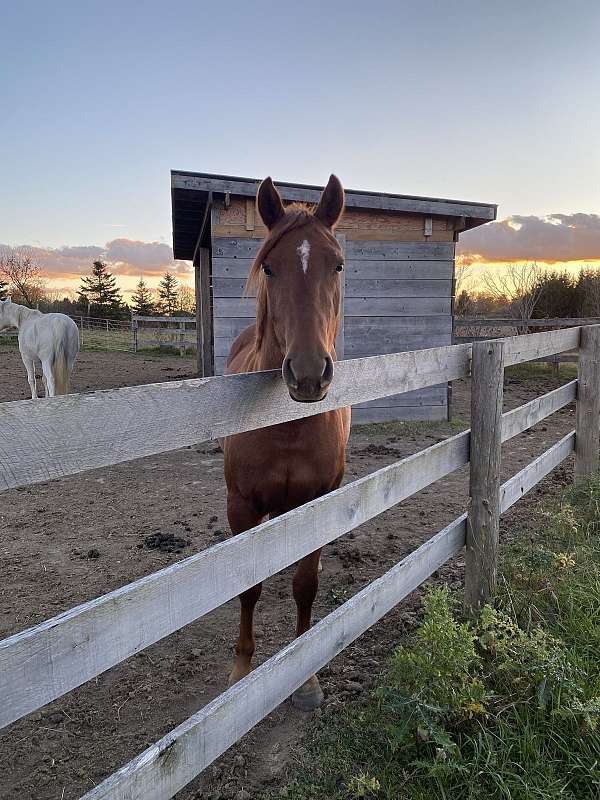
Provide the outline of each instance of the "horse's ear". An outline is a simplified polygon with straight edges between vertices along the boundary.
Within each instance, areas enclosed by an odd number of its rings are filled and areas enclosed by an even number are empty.
[[[328,227],[332,228],[337,224],[342,214],[344,206],[344,190],[340,181],[333,173],[329,179],[328,183],[323,192],[318,205],[314,213],[315,216]]]
[[[260,215],[264,223],[269,230],[284,216],[285,212],[281,197],[273,183],[271,177],[267,177],[260,184],[257,195],[257,202]]]

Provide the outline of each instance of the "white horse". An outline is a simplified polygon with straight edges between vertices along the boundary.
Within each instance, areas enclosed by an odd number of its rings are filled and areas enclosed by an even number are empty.
[[[59,313],[44,314],[39,311],[12,302],[10,298],[0,302],[0,330],[12,327],[18,328],[18,340],[20,353],[27,372],[32,399],[38,399],[35,372],[36,365],[41,365],[46,397],[69,394],[70,375],[79,349],[79,333],[77,325],[66,315]]]

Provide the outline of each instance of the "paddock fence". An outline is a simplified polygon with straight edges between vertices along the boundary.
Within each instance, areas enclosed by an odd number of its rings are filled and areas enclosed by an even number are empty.
[[[524,334],[539,328],[554,329],[578,326],[600,324],[600,318],[591,317],[585,318],[493,318],[465,317],[453,316],[453,335],[452,340],[455,344],[487,340],[506,336]],[[567,353],[557,354],[537,360],[551,366],[555,374],[559,373],[560,363],[577,363],[578,357],[577,351]]]
[[[600,326],[590,326],[339,362],[329,396],[316,407],[292,402],[278,371],[154,384],[43,400],[0,403],[0,491],[29,485],[335,409],[468,376],[472,377],[472,428],[359,479],[268,522],[12,636],[0,642],[0,727],[6,726],[63,695],[211,611],[241,593],[470,462],[470,508],[389,570],[245,677],[86,794],[83,800],[164,800],[173,796],[301,685],[466,546],[465,597],[470,610],[480,606],[494,590],[499,517],[574,451],[576,479],[589,477],[597,466],[600,417]],[[503,368],[575,349],[579,352],[578,378],[507,413],[502,414]],[[500,486],[501,445],[576,400],[576,428]]]

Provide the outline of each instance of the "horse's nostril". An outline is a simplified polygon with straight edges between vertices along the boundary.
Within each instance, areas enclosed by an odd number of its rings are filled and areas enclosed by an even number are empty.
[[[282,372],[283,378],[286,384],[289,388],[296,389],[298,388],[298,383],[293,371],[290,358],[285,358],[282,367]]]
[[[321,388],[324,388],[330,384],[333,378],[334,372],[334,367],[332,358],[328,355],[325,359],[325,365],[323,373],[321,377],[320,382]]]

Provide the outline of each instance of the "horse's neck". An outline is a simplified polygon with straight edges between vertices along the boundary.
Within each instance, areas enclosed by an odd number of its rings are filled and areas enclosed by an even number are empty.
[[[20,328],[28,319],[34,316],[37,316],[41,314],[38,310],[29,308],[18,304],[13,304],[12,314],[14,327]]]

